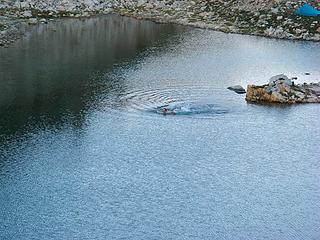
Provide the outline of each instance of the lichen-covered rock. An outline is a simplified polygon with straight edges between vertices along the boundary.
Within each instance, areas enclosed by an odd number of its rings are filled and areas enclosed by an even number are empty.
[[[246,100],[249,102],[260,103],[290,103],[288,104],[297,103],[320,103],[320,83],[302,84],[294,84],[287,76],[283,75],[278,75],[271,78],[268,84],[260,86],[252,85],[248,85],[247,88]]]

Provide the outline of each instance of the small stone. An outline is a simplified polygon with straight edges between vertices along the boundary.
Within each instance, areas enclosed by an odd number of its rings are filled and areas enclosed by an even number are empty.
[[[236,86],[231,86],[226,89],[228,89],[235,92],[239,94],[243,94],[247,92],[246,91],[243,87],[239,85],[234,85]]]
[[[26,18],[31,18],[32,16],[32,12],[30,11],[24,11],[22,14],[23,17]]]
[[[43,18],[41,19],[40,20],[41,23],[45,23],[46,24],[47,23],[47,19]]]
[[[37,18],[31,18],[28,20],[28,24],[33,25],[38,23],[38,22]]]

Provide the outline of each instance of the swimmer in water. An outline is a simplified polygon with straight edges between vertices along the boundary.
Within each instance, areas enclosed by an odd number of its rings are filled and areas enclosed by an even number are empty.
[[[167,108],[163,108],[162,111],[163,114],[166,115],[175,115],[176,113],[172,111],[171,111]]]

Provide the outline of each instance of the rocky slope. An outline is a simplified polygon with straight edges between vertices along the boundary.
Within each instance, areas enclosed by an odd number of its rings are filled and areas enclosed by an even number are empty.
[[[294,1],[270,0],[49,0],[45,1],[41,0],[2,0],[0,3],[0,45],[7,44],[19,36],[20,31],[20,26],[26,27],[22,22],[30,24],[34,24],[38,22],[46,22],[46,19],[58,17],[86,17],[97,14],[105,14],[113,11],[128,16],[139,18],[150,19],[158,22],[175,23],[216,30],[225,32],[258,35],[286,39],[307,40],[320,41],[320,19],[311,17],[298,17],[292,13],[302,4],[302,0]],[[311,0],[310,3],[319,8],[320,4],[317,1]]]
[[[292,2],[286,1],[265,1],[235,0],[199,0],[197,1],[151,1],[144,3],[146,1],[120,1],[115,5],[115,9],[122,14],[142,18],[148,18],[156,21],[177,23],[227,32],[267,36],[278,38],[320,41],[320,26],[318,18],[302,17],[295,16],[293,13],[303,2],[297,1]],[[317,2],[312,5],[319,6]]]
[[[320,83],[302,84],[296,84],[285,75],[278,75],[271,78],[268,84],[260,86],[248,85],[247,90],[246,99],[248,102],[259,103],[286,103],[290,104],[295,103],[320,103]]]

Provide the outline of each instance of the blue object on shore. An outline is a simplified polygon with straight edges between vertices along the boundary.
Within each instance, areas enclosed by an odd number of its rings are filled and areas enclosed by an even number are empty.
[[[320,15],[320,11],[308,4],[306,4],[302,5],[299,9],[298,8],[295,12],[296,15],[305,16],[318,16]]]

